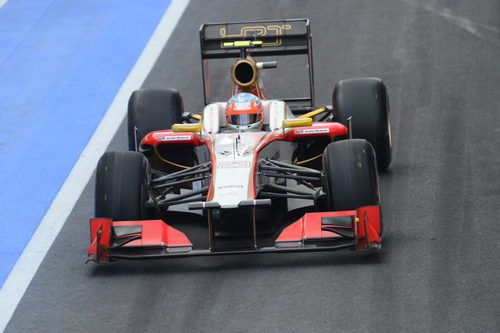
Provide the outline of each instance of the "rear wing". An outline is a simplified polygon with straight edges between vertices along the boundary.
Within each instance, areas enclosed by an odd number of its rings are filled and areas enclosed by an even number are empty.
[[[211,59],[230,58],[238,58],[247,52],[242,52],[242,48],[234,47],[227,47],[228,43],[236,45],[238,41],[259,41],[258,47],[251,45],[251,57],[268,56],[299,55],[302,54],[307,55],[308,60],[309,80],[309,96],[283,99],[285,102],[304,103],[297,108],[302,108],[306,111],[314,106],[314,85],[312,51],[311,37],[309,19],[304,18],[302,19],[293,19],[262,21],[254,21],[225,23],[203,24],[200,28],[200,44],[204,90],[204,100],[206,106],[207,100],[205,82],[206,77],[205,68],[205,60]]]

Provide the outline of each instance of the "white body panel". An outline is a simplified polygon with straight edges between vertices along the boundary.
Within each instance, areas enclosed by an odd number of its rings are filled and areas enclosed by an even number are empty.
[[[222,208],[236,208],[242,200],[255,199],[249,196],[251,179],[254,175],[252,171],[255,155],[255,149],[267,134],[272,135],[272,132],[281,131],[283,120],[293,116],[285,102],[278,100],[262,101],[264,108],[264,125],[269,127],[270,132],[230,132],[224,131],[225,125],[225,113],[226,103],[217,103],[209,104],[204,108],[202,122],[202,135],[210,137],[215,159],[213,169],[213,196],[211,200],[219,203]]]
[[[214,103],[206,106],[203,111],[202,120],[203,118],[202,126],[202,130],[203,134],[208,135],[215,134],[219,132],[220,128],[220,118],[219,107],[218,103]]]
[[[236,208],[242,200],[253,199],[249,197],[251,177],[253,177],[252,169],[253,165],[255,149],[267,133],[265,132],[245,132],[243,133],[233,132],[221,133],[214,135],[213,143],[215,159],[213,179],[213,196],[211,201],[218,202],[222,208]]]

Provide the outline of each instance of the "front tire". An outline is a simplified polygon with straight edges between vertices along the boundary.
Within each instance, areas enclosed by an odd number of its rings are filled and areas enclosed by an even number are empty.
[[[363,206],[379,205],[380,201],[379,186],[376,160],[376,156],[372,145],[367,141],[363,139],[351,139],[336,142],[329,144],[325,150],[323,156],[323,169],[322,176],[323,190],[327,195],[327,206],[328,210],[336,211],[353,210]]]
[[[95,216],[99,218],[110,218],[114,220],[126,221],[131,220],[140,220],[147,217],[145,206],[148,196],[147,187],[149,182],[150,172],[148,161],[141,153],[125,151],[126,152],[111,151],[104,154],[99,160],[96,172],[95,203]]]

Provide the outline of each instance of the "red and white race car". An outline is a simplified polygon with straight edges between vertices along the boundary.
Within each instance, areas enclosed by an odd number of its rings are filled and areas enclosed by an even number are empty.
[[[380,249],[382,240],[382,225],[378,179],[378,170],[385,170],[391,162],[391,141],[388,97],[382,80],[375,78],[362,78],[339,81],[334,89],[332,105],[314,109],[313,65],[309,19],[277,20],[276,21],[205,24],[200,29],[200,35],[205,104],[201,114],[184,113],[180,93],[171,89],[144,89],[133,92],[129,102],[128,119],[129,151],[109,151],[102,156],[97,166],[95,198],[95,218],[90,219],[90,246],[87,260],[102,263],[114,260],[223,254],[310,251],[325,251],[348,248],[357,250]],[[306,55],[310,96],[267,100],[260,74],[266,69],[277,67],[276,61],[258,61],[256,59],[284,55]],[[224,102],[209,102],[214,85],[208,70],[209,60],[236,58],[230,68],[232,87]],[[204,221],[204,241],[194,245],[188,232],[191,218]]]

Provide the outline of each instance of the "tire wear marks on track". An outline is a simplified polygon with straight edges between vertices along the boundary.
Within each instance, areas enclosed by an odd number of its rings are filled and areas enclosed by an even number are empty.
[[[492,26],[475,22],[465,17],[460,16],[456,14],[448,7],[441,7],[431,2],[418,2],[414,0],[400,0],[403,2],[410,5],[427,11],[445,19],[449,22],[488,42],[498,46],[500,43],[500,30]],[[457,6],[457,2],[450,4]]]

